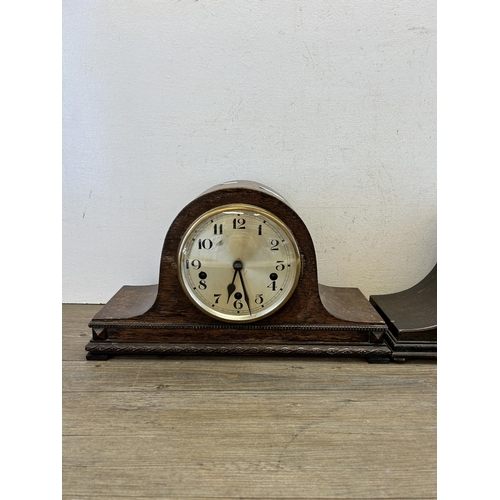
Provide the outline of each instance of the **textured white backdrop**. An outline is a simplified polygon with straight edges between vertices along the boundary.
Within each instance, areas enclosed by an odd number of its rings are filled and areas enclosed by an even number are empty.
[[[63,5],[63,302],[105,302],[123,285],[156,284],[161,249],[167,228],[180,210],[204,190],[222,181],[241,179],[257,180],[284,195],[308,226],[316,246],[320,281],[326,285],[359,287],[365,295],[393,292],[408,288],[424,277],[436,261],[436,0],[408,1],[397,0],[275,1],[240,0],[214,1],[140,0],[116,2],[64,0]]]

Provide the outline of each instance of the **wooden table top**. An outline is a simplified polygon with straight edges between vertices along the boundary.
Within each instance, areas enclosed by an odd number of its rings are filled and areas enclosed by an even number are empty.
[[[231,357],[113,358],[107,361],[86,361],[84,348],[90,337],[89,321],[102,305],[63,305],[63,498],[135,499],[186,498],[340,498],[344,499],[407,498],[436,499],[436,361],[412,360],[405,363],[369,364],[364,359]]]

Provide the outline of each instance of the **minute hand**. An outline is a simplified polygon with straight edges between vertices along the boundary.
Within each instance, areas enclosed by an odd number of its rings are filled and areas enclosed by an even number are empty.
[[[250,316],[252,314],[251,311],[249,299],[244,282],[243,277],[241,270],[242,269],[237,269],[238,273],[239,273],[240,279],[242,285],[244,297],[244,299],[247,305],[249,312]]]

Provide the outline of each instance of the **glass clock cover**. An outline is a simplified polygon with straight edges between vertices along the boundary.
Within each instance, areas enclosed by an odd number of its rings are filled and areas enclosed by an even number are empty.
[[[265,210],[254,205],[224,205],[207,212],[194,221],[186,232],[179,247],[178,258],[179,279],[186,294],[195,305],[210,316],[229,322],[252,322],[270,315],[286,303],[295,289],[300,273],[300,256],[298,247],[292,233],[280,219]]]

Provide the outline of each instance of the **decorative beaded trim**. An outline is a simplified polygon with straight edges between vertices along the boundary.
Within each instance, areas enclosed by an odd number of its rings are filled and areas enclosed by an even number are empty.
[[[106,327],[115,328],[125,328],[136,329],[140,328],[163,329],[172,329],[217,330],[313,330],[350,331],[386,331],[387,327],[384,325],[356,325],[358,326],[344,325],[304,324],[286,324],[266,325],[244,324],[196,324],[174,323],[114,322],[97,322],[91,321],[88,326],[92,328],[102,328]]]

